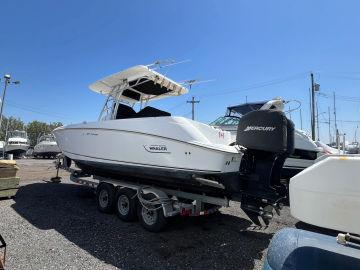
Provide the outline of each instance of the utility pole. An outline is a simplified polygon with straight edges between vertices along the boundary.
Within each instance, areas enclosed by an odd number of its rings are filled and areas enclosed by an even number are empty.
[[[8,118],[7,121],[5,136],[4,141],[7,142],[8,131],[9,127],[9,122],[10,122]],[[5,158],[5,145],[4,143],[3,148],[2,157]]]
[[[187,101],[187,103],[191,103],[192,105],[192,120],[195,120],[195,103],[199,103],[200,102],[199,100],[195,100],[195,98],[196,97],[192,96],[192,100],[191,101]]]
[[[302,115],[302,111],[300,107],[300,118],[301,130],[303,130],[303,126]]]
[[[5,81],[4,84],[4,88],[2,97],[1,101],[0,118],[0,129],[1,129],[3,114],[3,110],[4,106],[5,98],[7,87],[10,83],[14,84],[18,84],[21,82],[19,81],[11,81],[11,76],[7,74],[5,75],[4,76]]]
[[[310,74],[311,78],[311,109],[312,107],[311,114],[311,128],[312,140],[315,140],[315,89],[314,78],[313,73]]]
[[[328,108],[328,124],[329,140],[329,144],[330,146],[332,141],[331,136],[331,118],[330,109],[330,105]]]
[[[336,103],[335,92],[333,92],[333,98],[334,114],[335,129],[336,135],[336,145],[338,148],[339,144],[339,132],[337,126],[336,110]]]
[[[319,116],[318,107],[316,103],[316,119],[317,135],[318,141],[320,141],[320,137],[319,122]]]
[[[10,81],[10,75],[5,75],[4,78],[5,78],[4,87],[3,93],[1,101],[0,118],[0,129],[1,129],[3,114],[3,110],[5,98],[7,87]]]

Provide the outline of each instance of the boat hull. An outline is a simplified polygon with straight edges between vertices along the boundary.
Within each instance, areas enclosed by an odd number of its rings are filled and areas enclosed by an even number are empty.
[[[7,145],[5,146],[5,150],[6,154],[13,154],[15,156],[20,156],[25,154],[29,147],[29,145],[18,145],[12,144],[14,145]]]
[[[210,144],[209,140],[216,140],[213,133],[218,131],[207,125],[210,136],[199,133],[199,129],[194,129],[194,124],[178,118],[162,117],[163,119],[156,118],[152,121],[148,119],[118,120],[99,122],[96,126],[94,123],[75,125],[56,129],[54,133],[58,144],[62,152],[76,163],[83,171],[93,174],[115,177],[134,176],[140,178],[170,182],[176,182],[178,186],[197,183],[193,179],[199,176],[217,177],[224,174],[238,172],[243,153],[235,147],[223,145]],[[143,125],[139,131],[132,125],[137,121],[137,127]],[[187,138],[186,142],[180,139]],[[207,127],[201,127],[204,131]]]
[[[178,169],[164,168],[139,168],[135,166],[127,165],[122,165],[110,163],[77,160],[73,160],[77,166],[85,173],[102,177],[129,181],[146,185],[152,185],[175,189],[214,196],[227,196],[231,197],[232,193],[240,191],[231,187],[238,186],[232,182],[238,182],[238,172],[205,174],[201,172],[195,173],[191,171],[179,171]],[[204,185],[203,183],[196,180],[197,177],[204,178],[210,178],[224,185],[225,188],[216,187]]]
[[[55,143],[48,144],[44,144],[40,143],[35,146],[34,149],[33,155],[36,157],[37,156],[55,156],[60,153],[61,153],[61,151],[57,144],[54,142]]]

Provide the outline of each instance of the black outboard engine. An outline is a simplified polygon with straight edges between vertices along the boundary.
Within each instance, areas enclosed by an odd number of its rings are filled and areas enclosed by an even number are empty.
[[[274,208],[278,212],[280,208],[279,202],[287,196],[287,190],[285,185],[281,183],[281,170],[287,157],[294,152],[294,125],[292,121],[288,119],[283,112],[271,110],[259,110],[248,113],[240,119],[237,132],[237,144],[247,148],[242,159],[240,170],[241,207],[255,224],[261,225],[259,218],[260,216],[267,225],[272,217]]]

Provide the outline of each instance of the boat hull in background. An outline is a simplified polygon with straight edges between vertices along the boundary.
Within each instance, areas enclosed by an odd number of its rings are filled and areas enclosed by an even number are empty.
[[[29,145],[22,145],[10,144],[12,145],[7,144],[5,147],[5,153],[8,154],[12,154],[17,157],[25,155],[25,154],[29,147]]]
[[[48,142],[46,143],[41,143],[37,144],[34,148],[33,155],[36,157],[46,156],[49,157],[54,157],[58,154],[62,152],[61,151],[56,142],[52,142],[48,143]]]

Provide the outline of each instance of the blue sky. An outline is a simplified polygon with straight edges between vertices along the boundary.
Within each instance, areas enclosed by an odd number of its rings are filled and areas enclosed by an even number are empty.
[[[87,89],[89,84],[105,76],[137,64],[148,64],[160,59],[188,60],[192,61],[163,70],[169,77],[181,81],[194,78],[214,81],[193,86],[190,93],[182,97],[158,101],[155,105],[160,108],[170,110],[172,114],[190,117],[191,106],[185,102],[193,95],[201,100],[196,112],[197,120],[208,123],[224,113],[227,106],[244,102],[247,96],[248,101],[257,101],[279,96],[287,100],[295,99],[302,102],[303,128],[309,131],[309,101],[310,71],[314,71],[316,80],[321,86],[321,93],[328,95],[335,91],[338,96],[360,97],[360,38],[358,34],[360,26],[360,3],[356,1],[160,1],[63,1],[45,0],[44,1],[3,1],[1,6],[0,65],[0,74],[9,73],[22,82],[20,86],[10,86],[4,114],[20,117],[25,120],[58,121],[73,123],[97,119],[104,97]],[[360,98],[343,98],[337,101],[338,120],[360,121]],[[349,140],[353,139],[357,122],[339,122],[339,129],[348,134]],[[323,97],[319,101],[319,112],[326,112],[332,103],[332,99]],[[327,124],[322,124],[320,134],[323,141],[328,142]],[[299,109],[290,115],[300,129]],[[327,121],[327,115],[323,114],[320,121]],[[267,87],[251,87],[265,85]]]

